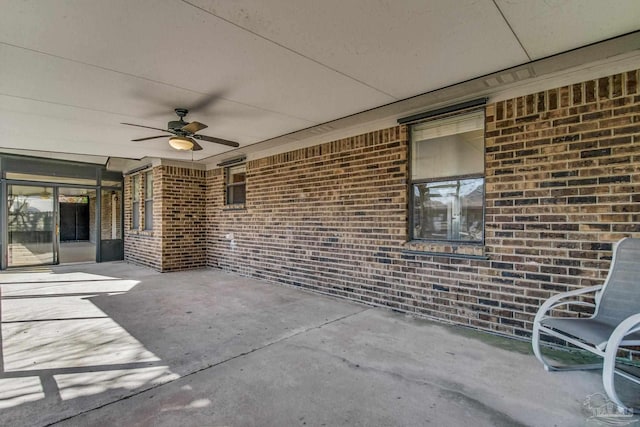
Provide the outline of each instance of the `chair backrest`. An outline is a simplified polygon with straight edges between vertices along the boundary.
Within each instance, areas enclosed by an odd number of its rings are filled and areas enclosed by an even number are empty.
[[[614,247],[612,263],[600,297],[596,312],[594,317],[612,326],[616,326],[624,319],[634,314],[640,313],[640,238],[623,238]]]

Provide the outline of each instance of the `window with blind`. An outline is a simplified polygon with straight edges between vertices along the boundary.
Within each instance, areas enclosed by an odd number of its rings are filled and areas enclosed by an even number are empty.
[[[140,226],[140,174],[132,176],[132,229],[138,230]]]
[[[411,125],[411,227],[412,239],[481,243],[484,238],[484,109],[422,122]]]
[[[234,166],[226,168],[226,205],[231,205],[244,204],[246,200],[246,165],[242,165]]]
[[[144,220],[145,218],[144,226],[145,230],[153,230],[153,172],[149,171],[144,174],[145,180],[145,191],[144,214]]]

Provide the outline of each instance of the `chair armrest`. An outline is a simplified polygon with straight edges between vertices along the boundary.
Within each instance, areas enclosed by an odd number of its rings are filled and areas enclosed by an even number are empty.
[[[628,317],[624,320],[615,328],[610,337],[610,341],[615,341],[619,342],[623,341],[626,336],[640,331],[640,313],[637,313]]]
[[[551,297],[542,304],[537,313],[534,320],[534,324],[539,322],[549,310],[559,306],[571,303],[582,305],[594,306],[594,305],[582,302],[576,302],[572,300],[564,301],[566,299],[584,294],[596,292],[602,290],[602,285],[593,286],[558,294]]]

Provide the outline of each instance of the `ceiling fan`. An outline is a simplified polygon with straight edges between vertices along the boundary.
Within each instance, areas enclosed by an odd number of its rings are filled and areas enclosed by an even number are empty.
[[[203,149],[196,140],[204,141],[226,145],[232,147],[238,147],[239,143],[223,139],[197,134],[201,130],[209,127],[202,123],[195,121],[189,123],[184,121],[184,117],[188,114],[188,110],[184,108],[176,108],[175,111],[180,120],[169,121],[167,125],[167,129],[163,129],[135,124],[129,123],[120,123],[126,125],[156,130],[169,133],[171,135],[161,135],[131,140],[136,142],[168,137],[170,146],[178,150],[185,150],[198,151]]]

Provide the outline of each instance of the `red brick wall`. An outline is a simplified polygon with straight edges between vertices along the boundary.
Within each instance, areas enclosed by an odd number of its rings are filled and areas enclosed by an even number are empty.
[[[415,253],[416,245],[407,244],[407,132],[405,127],[396,127],[249,162],[247,166],[247,202],[245,210],[224,208],[224,178],[222,168],[206,173],[206,251],[207,265],[355,300],[513,335],[529,335],[533,315],[542,301],[555,292],[602,282],[608,268],[612,242],[624,236],[637,236],[640,194],[640,94],[637,87],[638,71],[634,71],[495,103],[487,107],[486,152],[486,246],[458,253],[485,254],[487,259]],[[234,244],[224,236],[233,233]]]
[[[132,176],[125,176],[125,260],[132,263],[146,266],[161,271],[172,271],[206,267],[205,248],[205,171],[180,167],[163,165],[153,168],[153,230],[144,230],[144,180],[141,174],[140,203],[140,230],[132,230],[131,198]]]
[[[157,215],[161,215],[162,258],[162,271],[171,271],[195,268],[202,268],[206,266],[205,229],[206,225],[205,216],[205,171],[171,166],[162,166],[158,168],[160,172],[159,183],[161,188],[160,203],[154,209],[154,223]]]
[[[163,165],[153,168],[154,192],[153,230],[144,230],[144,182],[143,175],[145,171],[141,172],[140,217],[140,230],[132,230],[132,203],[131,199],[132,176],[125,177],[125,261],[150,267],[163,272],[206,267],[205,232],[205,171],[180,167]]]
[[[144,171],[140,173],[140,192],[139,196],[140,204],[140,228],[136,230],[132,229],[132,175],[125,176],[124,183],[124,257],[125,261],[145,266],[161,271],[163,263],[162,240],[162,229],[163,219],[160,213],[162,210],[162,171],[160,167],[153,168],[154,188],[154,219],[153,230],[144,230],[144,196],[145,192],[144,185]]]
[[[361,278],[374,274],[370,264],[380,257],[375,254],[380,246],[395,246],[404,241],[406,232],[406,134],[396,128],[250,162],[247,168],[247,210],[224,210],[224,182],[222,170],[209,171],[208,180],[208,265],[219,266],[255,276],[303,286],[321,288],[325,292],[349,297]],[[236,247],[224,236],[234,232]]]
[[[542,300],[557,292],[600,283],[605,279],[610,261],[612,243],[626,236],[640,237],[640,142],[640,101],[637,70],[496,103],[487,109],[486,158],[486,190],[487,194],[486,237],[487,251],[492,261],[493,284],[501,285],[490,297],[500,301],[500,307],[510,311],[497,311],[480,316],[490,322],[504,322],[505,316],[512,316],[516,327],[530,328],[531,313],[538,307]]]

